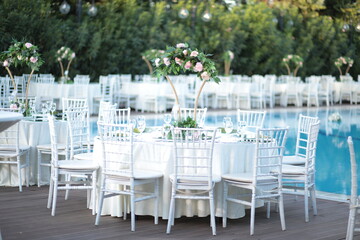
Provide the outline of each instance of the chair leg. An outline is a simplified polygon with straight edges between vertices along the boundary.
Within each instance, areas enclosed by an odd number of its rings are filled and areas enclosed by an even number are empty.
[[[38,178],[37,183],[38,187],[41,187],[41,164],[40,166],[42,159],[41,153],[42,154],[40,150],[37,151],[38,155],[37,154],[38,158],[37,170],[38,170],[37,176]]]
[[[154,213],[154,224],[158,224],[158,212],[159,196],[159,179],[156,179],[155,182],[155,187],[154,191],[156,196],[155,200]]]
[[[127,218],[127,200],[128,196],[127,195],[123,195],[122,197],[123,201],[123,220],[126,220]],[[123,185],[123,190],[126,191],[126,185]]]
[[[53,188],[53,197],[52,210],[51,215],[54,216],[55,216],[56,206],[57,197],[58,185],[58,172],[59,171],[55,170]]]
[[[19,192],[22,192],[22,178],[21,169],[21,165],[20,156],[17,156],[17,168],[18,172],[19,184]]]
[[[29,187],[30,179],[30,166],[29,155],[29,151],[27,151],[26,156],[26,170],[25,168],[26,172],[26,186]]]
[[[166,233],[169,234],[171,230],[171,225],[173,225],[173,221],[175,208],[175,192],[174,187],[172,187],[172,191],[170,205],[168,219],[168,221]]]
[[[131,231],[135,231],[135,201],[134,186],[131,186],[130,204],[131,212]]]
[[[65,200],[68,200],[69,195],[69,191],[71,190],[67,189],[65,192]],[[71,179],[71,175],[70,174],[66,174],[65,176],[65,180],[68,181],[72,180]],[[70,185],[71,184],[66,184],[66,187],[69,187]]]
[[[280,218],[281,223],[281,227],[283,231],[286,230],[286,226],[285,219],[284,210],[283,195],[281,194],[278,199],[279,204]]]
[[[50,183],[49,188],[49,192],[48,199],[47,208],[51,208],[52,197],[54,188],[54,183],[52,175],[53,174],[53,170],[51,170]]]
[[[101,186],[99,199],[98,206],[97,214],[95,222],[95,225],[99,225],[100,218],[102,210],[104,197],[105,193],[104,191],[105,187],[105,180],[103,177],[102,181]]]
[[[309,185],[305,184],[304,195],[304,200],[305,210],[304,208],[305,214],[305,222],[309,222],[309,216],[308,203],[309,197],[308,190],[308,186]]]
[[[267,203],[267,211],[266,216],[269,220],[270,216],[270,209],[271,205],[270,201],[268,202]]]
[[[356,216],[356,208],[351,208],[349,214],[348,224],[347,229],[346,240],[353,240],[353,238]]]
[[[97,176],[97,171],[94,171],[92,175],[92,194],[91,198],[92,202],[92,215],[95,215],[95,210],[96,206],[95,201],[96,203],[96,185],[97,179],[96,174]]]
[[[223,187],[223,215],[222,222],[223,228],[226,228],[227,224],[227,201],[228,189],[228,185],[224,180]]]
[[[215,217],[214,200],[213,191],[212,189],[209,193],[210,200],[209,198],[210,205],[211,225],[212,229],[212,233],[215,237],[216,233],[216,228]]]
[[[256,202],[255,195],[255,189],[253,189],[251,204],[251,212],[250,229],[250,235],[254,235],[254,231],[255,215],[255,206],[256,208],[255,203]]]
[[[313,210],[313,213],[316,217],[317,213],[317,209],[316,198],[315,186],[313,186],[310,193],[311,197]]]

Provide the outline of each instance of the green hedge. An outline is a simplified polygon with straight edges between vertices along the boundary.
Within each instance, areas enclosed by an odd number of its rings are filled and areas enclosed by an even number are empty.
[[[56,49],[66,45],[76,52],[76,57],[70,70],[70,77],[79,74],[90,74],[94,82],[99,76],[116,73],[147,74],[148,69],[140,54],[148,49],[164,49],[168,45],[174,45],[179,42],[187,42],[191,46],[212,54],[220,73],[224,70],[222,55],[228,49],[236,55],[231,67],[233,74],[275,74],[280,75],[288,73],[281,63],[282,58],[288,54],[296,54],[304,57],[304,65],[298,72],[302,76],[329,74],[338,76],[338,72],[334,64],[335,59],[341,56],[348,56],[356,61],[349,73],[356,78],[360,73],[360,34],[353,27],[347,32],[342,32],[343,16],[319,5],[299,6],[287,4],[276,4],[271,7],[262,2],[237,6],[230,11],[223,3],[212,1],[199,3],[195,9],[189,0],[170,5],[164,1],[157,2],[151,6],[148,2],[141,2],[134,0],[107,0],[97,1],[98,15],[90,18],[86,13],[91,2],[83,1],[81,22],[78,21],[76,14],[76,0],[68,0],[71,6],[71,12],[67,15],[61,15],[58,10],[62,0],[1,0],[0,5],[0,51],[6,50],[13,39],[24,39],[38,45],[45,61],[39,72],[60,76],[60,69],[54,57]],[[208,9],[213,16],[210,22],[204,22],[201,18],[203,12]],[[179,18],[178,13],[182,7],[186,7],[190,14],[186,19]],[[29,69],[13,69],[15,74],[28,73]],[[7,74],[1,69],[0,75]]]

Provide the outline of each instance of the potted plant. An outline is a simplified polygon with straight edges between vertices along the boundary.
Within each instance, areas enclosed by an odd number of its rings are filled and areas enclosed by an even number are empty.
[[[286,68],[288,72],[288,75],[296,76],[299,69],[299,68],[303,66],[303,58],[297,55],[288,55],[282,59],[282,61]],[[291,71],[291,69],[294,69],[294,71]]]
[[[59,63],[61,70],[61,75],[60,82],[63,83],[67,82],[69,79],[68,75],[69,73],[69,69],[72,62],[76,55],[74,51],[73,51],[68,47],[63,46],[56,52],[55,57]],[[68,62],[67,65],[65,72],[64,70],[64,66],[62,62],[64,60]]]
[[[13,86],[15,94],[13,95],[15,96],[17,92],[17,87],[10,68],[11,64],[15,67],[25,64],[31,68],[31,72],[27,80],[25,100],[25,110],[28,106],[28,92],[30,84],[30,81],[34,72],[39,70],[40,66],[44,63],[38,51],[38,47],[29,42],[23,41],[19,41],[13,40],[12,44],[7,51],[3,51],[0,55],[0,60],[7,71],[11,79]]]
[[[170,84],[172,88],[174,94],[177,107],[179,109],[179,99],[175,88],[169,76],[170,74],[177,75],[183,72],[185,73],[189,72],[192,73],[196,73],[199,78],[202,82],[196,97],[194,108],[194,119],[196,122],[196,112],[199,98],[205,83],[212,80],[219,84],[220,80],[215,65],[213,61],[208,58],[212,55],[203,53],[197,49],[191,49],[187,43],[179,43],[174,47],[167,47],[165,53],[161,57],[157,58],[153,61],[155,66],[155,70],[158,75],[164,76]],[[178,119],[180,113],[178,109]]]

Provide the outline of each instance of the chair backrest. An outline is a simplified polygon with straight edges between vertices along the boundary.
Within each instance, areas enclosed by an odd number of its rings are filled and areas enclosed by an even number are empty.
[[[63,112],[65,112],[68,108],[72,107],[73,108],[84,107],[88,107],[87,99],[79,98],[62,98],[62,104]]]
[[[64,113],[66,117],[68,126],[69,137],[67,145],[70,156],[69,154],[71,160],[74,155],[82,153],[90,152],[90,128],[89,113],[89,109],[86,105],[85,107],[70,107],[66,109]]]
[[[37,83],[48,84],[53,84],[55,80],[55,77],[50,74],[49,75],[47,74],[43,76],[44,75],[42,75],[37,78]]]
[[[131,82],[131,74],[121,74],[120,76],[120,80],[122,83],[127,82]]]
[[[356,161],[354,148],[353,141],[351,136],[349,136],[347,140],[349,148],[350,155],[351,171],[351,193],[350,204],[356,204],[357,202],[358,194],[358,190],[357,185],[358,187],[357,178],[357,165]]]
[[[51,149],[51,162],[52,166],[57,167],[58,167],[58,156],[57,139],[57,135],[55,127],[55,117],[49,114],[48,113],[47,119],[48,117],[49,129],[50,133]]]
[[[282,161],[284,150],[285,145],[287,137],[288,128],[258,128],[256,134],[256,141],[255,160],[253,168],[253,183],[258,186],[260,185],[267,186],[269,192],[273,192],[274,189],[268,185],[277,185],[278,188],[281,188],[282,168]],[[262,190],[266,192],[266,189],[262,189]]]
[[[5,77],[0,77],[0,107],[3,108],[9,107],[9,101],[10,91],[11,79],[7,76]]]
[[[172,128],[172,134],[174,146],[174,181],[176,185],[176,189],[210,190],[213,186],[212,164],[214,143],[217,129],[184,128]]]
[[[117,124],[98,122],[98,130],[102,145],[102,163],[103,161],[102,170],[103,174],[108,175],[121,177],[128,178],[133,178],[134,176],[133,146],[133,129],[131,125]]]
[[[0,145],[10,145],[15,146],[16,153],[19,154],[20,149],[19,146],[19,122],[17,122],[17,123],[1,132],[0,135]],[[16,110],[8,108],[0,108],[0,111],[12,112],[16,112]]]
[[[99,121],[102,121],[106,123],[119,124],[129,124],[130,122],[130,115],[131,109],[129,108],[119,109],[115,109],[115,107],[116,106],[112,105],[108,108],[103,110],[101,120]]]
[[[237,112],[237,121],[245,121],[247,124],[247,128],[250,129],[257,128],[261,128],[263,127],[266,114],[266,112],[264,111],[254,111],[242,110],[238,109]]]
[[[108,109],[114,110],[116,109],[116,105],[111,104],[111,102],[101,101],[100,102],[99,106],[98,121],[103,121],[107,116],[105,115],[109,113],[103,111],[108,110],[110,110]]]
[[[184,120],[188,118],[189,117],[194,118],[194,108],[180,108],[180,114],[181,120]],[[196,119],[198,123],[203,124],[205,121],[207,110],[207,108],[197,108],[196,113]],[[174,112],[173,111],[174,119],[178,119],[177,116],[178,113]]]
[[[318,117],[313,117],[307,116],[300,114],[298,124],[297,134],[295,155],[306,158],[306,149],[308,145],[309,138],[310,132],[310,128],[312,124],[316,124],[319,120]]]
[[[25,96],[26,87],[27,81],[26,81],[24,76],[14,76],[14,79],[16,84],[17,96]]]
[[[305,173],[308,174],[314,174],[315,172],[315,166],[316,154],[318,135],[320,127],[320,121],[317,121],[317,122],[310,125],[307,143],[305,151],[306,151],[305,159],[306,157],[305,166]]]
[[[74,84],[88,84],[90,83],[90,79],[89,75],[76,75],[74,78]]]
[[[37,74],[32,74],[30,81],[33,82],[37,82],[38,76]],[[22,75],[25,81],[28,82],[28,80],[30,76],[30,74],[24,74]]]

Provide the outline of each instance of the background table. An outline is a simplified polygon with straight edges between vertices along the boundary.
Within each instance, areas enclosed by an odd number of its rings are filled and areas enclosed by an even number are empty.
[[[173,142],[154,141],[148,140],[134,143],[134,150],[135,168],[158,171],[164,174],[163,178],[160,182],[159,214],[163,219],[167,219],[169,210],[171,191],[171,184],[168,176],[173,172]],[[218,142],[215,143],[213,159],[213,174],[220,175],[225,173],[248,172],[252,172],[252,163],[254,155],[255,144],[235,142],[236,143],[224,143]],[[201,217],[209,215],[209,201],[199,200],[194,201],[184,200],[177,200],[176,207],[175,217],[186,216],[188,217],[197,216]],[[120,217],[122,216],[123,202],[121,195],[104,200],[102,214]],[[222,216],[222,210],[223,188],[222,182],[216,184],[214,193],[215,199],[215,212],[216,216]],[[136,203],[136,214],[141,215],[153,215],[153,200],[149,200]],[[239,218],[245,216],[245,206],[238,204],[229,203],[228,218]],[[94,150],[95,158],[102,166],[101,157],[101,141],[95,138],[95,143]],[[153,186],[149,186],[142,189],[152,191]],[[101,178],[99,175],[99,183]]]
[[[4,131],[5,130],[9,127],[13,125],[19,121],[23,118],[23,115],[19,113],[3,111],[0,111],[0,132]]]

